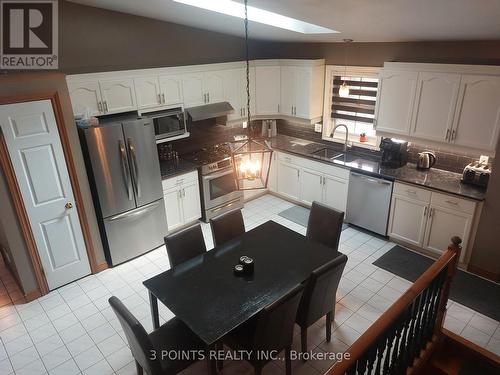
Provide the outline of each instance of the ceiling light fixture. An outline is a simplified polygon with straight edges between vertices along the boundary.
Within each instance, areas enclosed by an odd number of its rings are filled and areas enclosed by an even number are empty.
[[[348,97],[350,92],[349,88],[346,84],[345,79],[347,75],[347,62],[348,48],[348,44],[352,42],[354,40],[350,39],[345,39],[343,40],[346,44],[345,49],[345,70],[344,79],[342,84],[339,89],[339,96],[342,97]]]
[[[282,15],[269,11],[250,6],[247,6],[247,10],[248,20],[288,30],[305,34],[316,34],[339,33],[337,31]],[[245,19],[245,5],[231,0],[173,0],[173,1],[184,4],[236,17]]]

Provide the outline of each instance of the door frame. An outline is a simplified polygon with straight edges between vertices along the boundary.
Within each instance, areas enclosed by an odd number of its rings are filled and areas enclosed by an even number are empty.
[[[78,215],[90,266],[93,275],[103,269],[96,261],[95,253],[85,210],[76,172],[74,161],[71,152],[68,135],[65,127],[60,102],[58,91],[52,91],[31,95],[0,97],[0,105],[43,100],[50,100],[52,105],[67,168],[75,200]],[[45,295],[50,291],[48,285],[39,255],[38,249],[34,238],[28,216],[7,147],[3,132],[0,127],[0,165],[4,172],[24,239],[31,259],[40,294]]]

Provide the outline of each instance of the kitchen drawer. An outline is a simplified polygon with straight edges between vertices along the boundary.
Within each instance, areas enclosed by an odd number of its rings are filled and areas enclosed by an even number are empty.
[[[451,195],[433,192],[431,200],[432,205],[438,206],[455,210],[470,214],[474,214],[476,203],[473,201],[464,199]]]
[[[198,181],[198,171],[197,170],[190,172],[162,180],[163,191],[168,190],[177,186],[189,183],[194,181]]]
[[[393,194],[395,194],[412,199],[427,203],[431,202],[431,191],[417,187],[413,185],[404,184],[395,182],[393,190]]]
[[[305,168],[319,172],[330,176],[344,179],[348,181],[350,172],[349,169],[339,167],[329,164],[297,156],[279,152],[278,155],[278,160],[299,167]]]

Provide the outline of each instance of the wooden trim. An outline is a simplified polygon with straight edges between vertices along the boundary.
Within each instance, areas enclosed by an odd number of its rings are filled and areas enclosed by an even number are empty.
[[[456,334],[442,327],[442,333],[445,338],[453,341],[460,346],[476,353],[482,357],[486,360],[495,365],[500,367],[500,357],[494,353],[468,340],[463,337]]]
[[[31,228],[26,210],[10,157],[2,130],[0,130],[0,163],[4,172],[7,183],[23,235],[25,240],[29,255],[31,259],[39,289],[42,295],[47,294],[49,290],[48,285],[46,280],[34,237]]]
[[[38,289],[35,290],[30,292],[26,294],[25,295],[26,302],[30,302],[42,296],[42,294],[40,290]]]
[[[68,172],[83,235],[89,262],[92,273],[99,273],[89,227],[72,155],[67,132],[65,126],[58,91],[44,92],[35,94],[7,97],[0,97],[0,105],[43,100],[50,100],[52,105]],[[31,259],[39,289],[41,295],[47,294],[49,290],[37,248],[17,180],[10,158],[3,134],[0,135],[0,163],[5,173],[8,185],[20,223],[21,229],[27,245],[29,255]]]
[[[472,272],[470,273],[476,274],[482,277],[490,280],[497,283],[500,282],[500,274],[484,270],[482,268],[469,264],[467,268],[467,271]]]
[[[98,273],[103,271],[107,269],[108,267],[108,266],[107,262],[103,262],[96,265],[96,272],[93,273]]]

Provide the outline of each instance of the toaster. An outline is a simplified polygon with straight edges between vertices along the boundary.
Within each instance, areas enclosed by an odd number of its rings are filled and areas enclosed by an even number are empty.
[[[487,163],[474,162],[467,165],[464,169],[461,181],[464,183],[478,186],[487,188],[488,183],[490,178],[491,172],[491,165]]]

